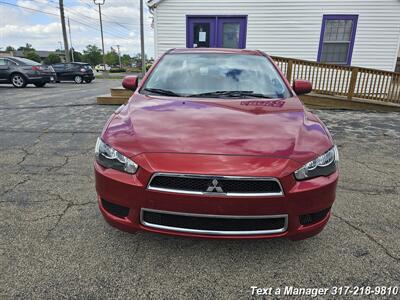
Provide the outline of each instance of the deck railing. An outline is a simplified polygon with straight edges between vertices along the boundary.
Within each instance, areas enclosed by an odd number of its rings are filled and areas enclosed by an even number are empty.
[[[375,100],[400,104],[400,73],[364,68],[321,63],[311,61],[273,56],[272,57],[290,82],[292,82],[297,79],[302,79],[309,80],[313,85],[313,91],[319,94],[345,96],[350,100],[355,98]]]

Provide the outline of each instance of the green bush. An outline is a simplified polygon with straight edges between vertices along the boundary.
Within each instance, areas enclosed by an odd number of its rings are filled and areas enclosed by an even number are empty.
[[[32,60],[36,62],[41,63],[41,59],[39,55],[34,51],[30,51],[25,54],[26,58]]]
[[[59,55],[52,53],[44,60],[45,65],[46,64],[49,65],[59,63],[61,62],[61,59]]]

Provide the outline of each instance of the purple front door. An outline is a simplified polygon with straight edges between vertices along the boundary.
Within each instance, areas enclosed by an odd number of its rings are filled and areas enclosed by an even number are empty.
[[[245,48],[246,44],[246,38],[247,16],[242,16],[187,16],[187,47],[190,48],[204,47],[235,48]]]

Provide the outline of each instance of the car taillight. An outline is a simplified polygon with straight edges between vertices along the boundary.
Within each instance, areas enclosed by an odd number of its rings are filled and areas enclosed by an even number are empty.
[[[32,66],[32,70],[35,71],[40,71],[44,69],[40,66]]]

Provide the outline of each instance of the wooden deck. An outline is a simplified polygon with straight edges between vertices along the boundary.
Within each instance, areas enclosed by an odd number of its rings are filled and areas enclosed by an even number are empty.
[[[304,79],[312,82],[314,93],[324,95],[343,96],[350,100],[356,98],[370,100],[374,100],[386,103],[400,104],[400,73],[364,68],[321,63],[297,59],[278,57],[272,57],[277,64],[291,83],[297,79]]]

